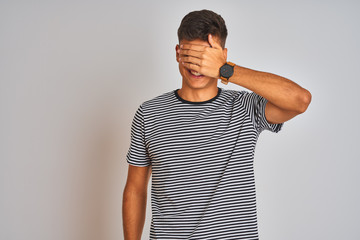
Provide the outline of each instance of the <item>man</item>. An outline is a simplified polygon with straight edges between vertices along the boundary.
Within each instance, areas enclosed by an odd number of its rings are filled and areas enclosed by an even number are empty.
[[[131,134],[131,145],[126,159],[129,164],[127,183],[124,190],[123,205],[123,221],[125,240],[141,239],[145,217],[148,181],[152,173],[152,188],[151,192],[152,212],[150,239],[258,239],[255,187],[253,165],[255,145],[259,135],[265,129],[274,132],[280,131],[284,122],[305,111],[311,100],[311,93],[288,79],[273,74],[252,70],[227,61],[227,50],[225,46],[227,31],[224,21],[220,15],[208,10],[193,11],[184,17],[178,30],[179,43],[176,47],[176,58],[182,78],[182,89],[168,92],[141,104],[134,117]],[[230,82],[248,89],[252,92],[245,91],[225,90],[217,86],[219,78],[225,84]]]

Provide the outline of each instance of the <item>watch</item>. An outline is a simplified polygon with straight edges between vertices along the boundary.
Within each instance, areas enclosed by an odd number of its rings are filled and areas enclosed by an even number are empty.
[[[235,64],[231,62],[228,61],[221,67],[219,71],[220,71],[220,78],[222,83],[224,84],[228,84],[229,80],[229,78],[233,75],[234,71],[234,68]]]

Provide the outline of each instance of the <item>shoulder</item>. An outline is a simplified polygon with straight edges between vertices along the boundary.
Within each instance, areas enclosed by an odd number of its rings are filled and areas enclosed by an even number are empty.
[[[236,90],[222,89],[222,97],[227,100],[231,100],[233,102],[240,101],[246,97],[250,94],[251,94],[250,92],[243,90]]]
[[[264,104],[266,100],[262,97],[254,92],[250,91],[242,90],[223,90],[223,94],[224,102],[227,104],[229,104],[234,107],[236,106],[241,108],[248,109],[248,110],[256,106]]]
[[[173,91],[169,91],[155,97],[149,100],[143,102],[140,107],[141,107],[143,111],[154,111],[154,110],[166,108],[173,103],[174,103],[175,98],[174,91],[176,90],[171,90]]]

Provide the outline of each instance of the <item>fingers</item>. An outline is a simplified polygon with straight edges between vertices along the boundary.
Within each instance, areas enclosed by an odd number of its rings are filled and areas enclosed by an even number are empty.
[[[178,52],[180,57],[179,60],[181,62],[187,63],[188,64],[201,65],[201,61],[203,54],[204,53],[199,51],[187,49],[179,49]],[[184,47],[190,47],[194,48],[199,49],[197,45],[188,45]],[[193,70],[195,70],[194,68]]]
[[[181,55],[186,56],[192,56],[197,58],[201,58],[203,54],[203,52],[192,50],[187,50],[181,49],[177,52],[180,54],[181,57]]]
[[[182,62],[182,64],[183,64],[185,68],[199,72],[200,72],[200,66],[197,65],[192,63],[186,62]]]
[[[186,63],[192,63],[200,66],[201,64],[201,59],[195,57],[187,56],[181,56],[179,59],[179,61]]]
[[[203,52],[207,46],[199,45],[187,44],[183,44],[185,45],[181,45],[179,50],[178,51],[180,57],[179,60],[184,66],[185,67],[191,70],[197,71],[199,72],[200,71],[201,59]]]
[[[205,50],[208,46],[201,45],[191,44],[182,44],[184,45],[180,45],[180,50],[190,50],[197,51],[201,52]]]
[[[223,65],[223,50],[219,43],[217,42],[217,38],[212,38],[214,37],[208,34],[208,41],[209,45],[187,44],[182,44],[177,51],[179,59],[179,63],[182,64],[185,68],[196,71],[206,76],[213,77],[218,77],[219,71],[220,66]]]

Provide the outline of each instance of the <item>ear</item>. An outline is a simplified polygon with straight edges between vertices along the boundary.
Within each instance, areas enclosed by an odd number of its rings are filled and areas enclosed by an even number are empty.
[[[224,48],[223,51],[224,56],[227,61],[227,48]]]
[[[179,55],[178,51],[180,48],[179,44],[177,44],[175,48],[176,52],[176,61],[179,62]]]

